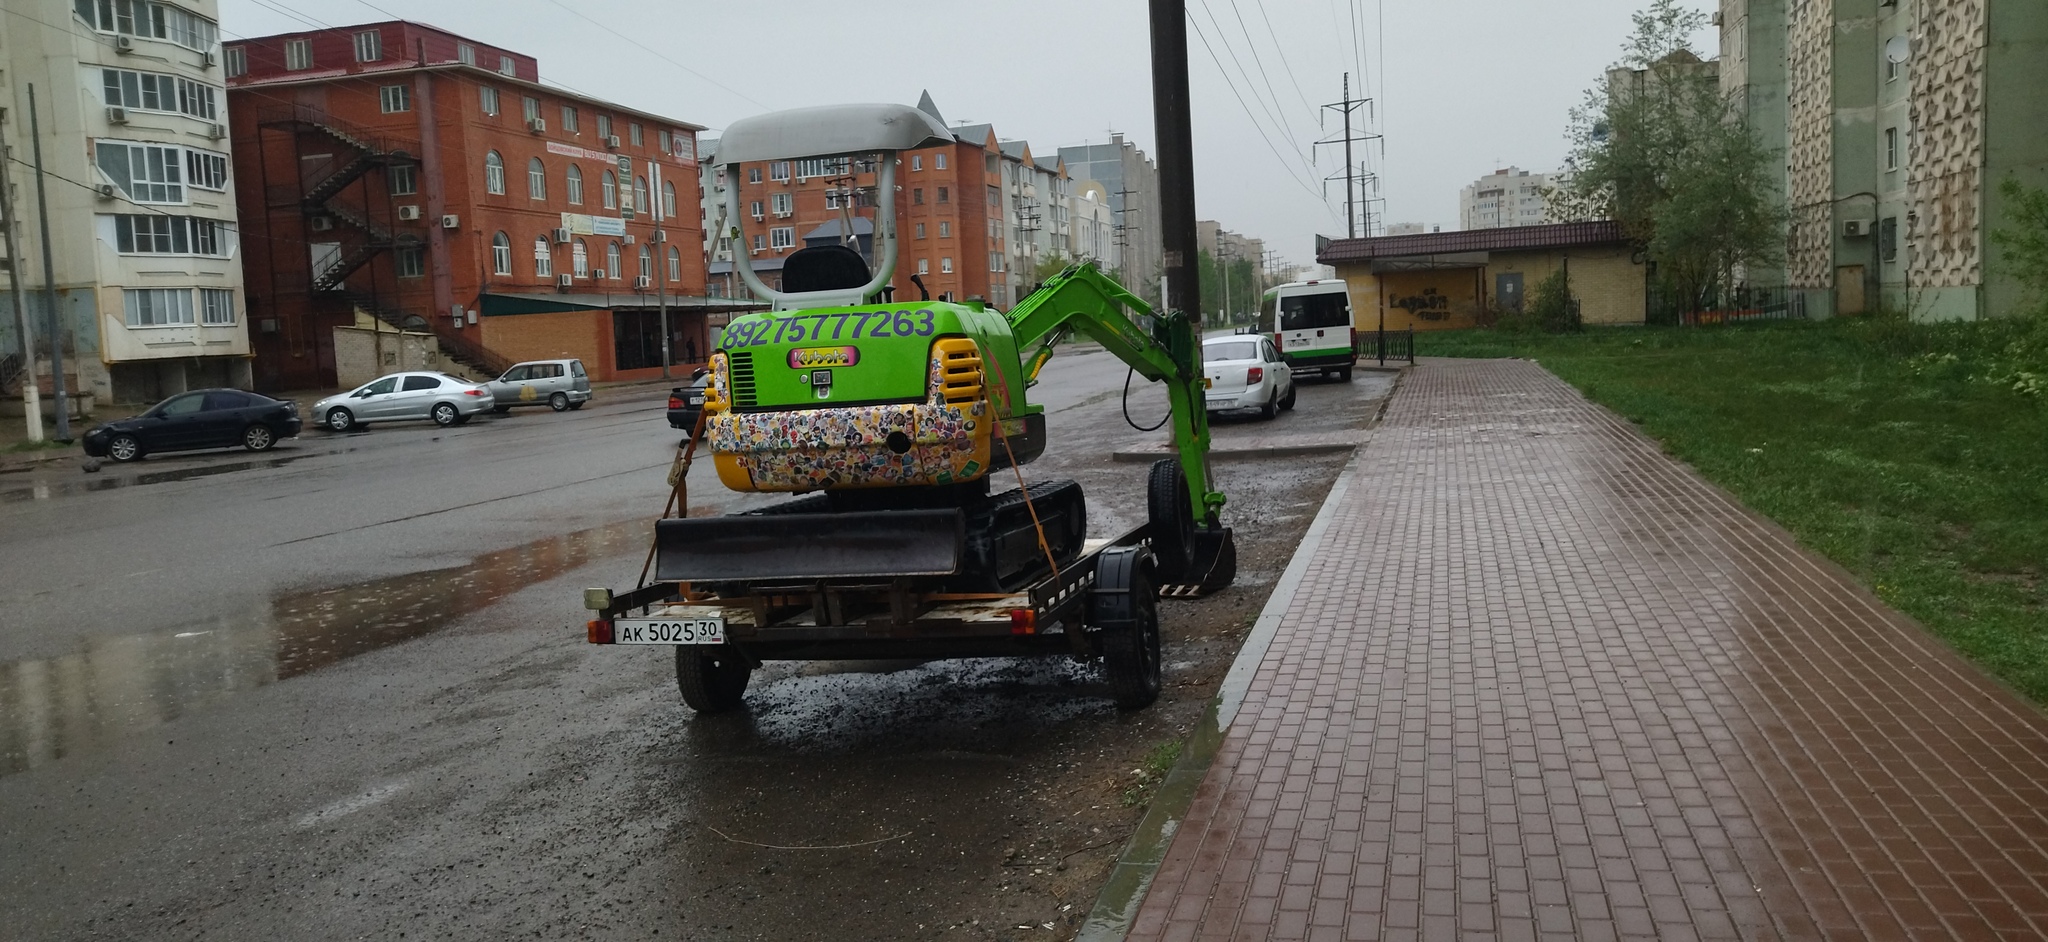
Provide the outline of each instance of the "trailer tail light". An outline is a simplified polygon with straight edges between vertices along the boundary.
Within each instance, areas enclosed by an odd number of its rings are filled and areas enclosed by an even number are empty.
[[[615,640],[613,623],[608,620],[599,619],[587,621],[587,639],[590,644],[613,644]]]
[[[1247,385],[1257,384],[1262,381],[1264,374],[1263,368],[1254,366],[1247,369],[1247,376],[1246,381]]]
[[[1009,612],[1011,631],[1012,636],[1025,636],[1037,634],[1036,613],[1033,609],[1025,608],[1013,609]]]

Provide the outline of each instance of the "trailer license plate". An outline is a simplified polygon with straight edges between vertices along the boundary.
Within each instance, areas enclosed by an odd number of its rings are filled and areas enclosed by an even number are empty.
[[[716,645],[726,643],[724,621],[722,617],[659,619],[616,619],[613,624],[615,644],[671,645],[688,644]]]

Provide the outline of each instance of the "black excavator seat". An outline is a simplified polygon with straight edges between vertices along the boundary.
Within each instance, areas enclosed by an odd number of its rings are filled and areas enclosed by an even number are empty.
[[[785,261],[782,272],[782,291],[801,292],[859,288],[872,278],[866,262],[857,250],[845,245],[831,244],[807,247],[791,254]]]

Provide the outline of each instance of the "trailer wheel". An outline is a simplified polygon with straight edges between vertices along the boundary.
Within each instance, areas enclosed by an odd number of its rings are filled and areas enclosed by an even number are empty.
[[[1148,516],[1151,542],[1161,567],[1168,574],[1169,580],[1188,569],[1192,559],[1195,523],[1188,485],[1178,459],[1156,460],[1151,467],[1148,482]]]
[[[744,655],[729,645],[705,648],[679,644],[676,648],[676,666],[677,680],[682,699],[694,711],[701,714],[713,714],[731,711],[740,707],[752,668]]]
[[[1105,552],[1097,565],[1097,583],[1092,596],[1089,622],[1099,630],[1106,677],[1119,710],[1140,710],[1156,701],[1162,688],[1160,635],[1157,614],[1157,595],[1144,553],[1136,547]]]

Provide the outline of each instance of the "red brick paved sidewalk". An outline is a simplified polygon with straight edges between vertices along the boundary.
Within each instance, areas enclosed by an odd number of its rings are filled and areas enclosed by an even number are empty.
[[[1413,371],[1366,449],[1206,778],[1170,846],[1130,933],[1132,939],[2042,938],[2048,935],[2048,724],[2042,713],[1959,659],[1919,628],[1532,363],[1516,361],[1434,361]]]

